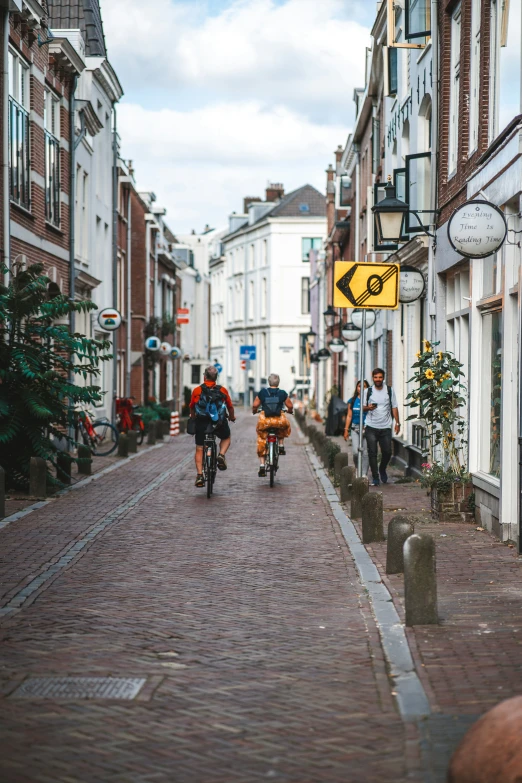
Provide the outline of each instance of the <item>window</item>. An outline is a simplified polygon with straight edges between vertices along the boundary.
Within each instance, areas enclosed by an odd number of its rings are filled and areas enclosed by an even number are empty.
[[[260,373],[263,377],[267,375],[268,360],[267,351],[267,335],[264,331],[261,335],[261,364]]]
[[[267,278],[263,276],[262,280],[261,295],[261,317],[266,319],[267,315]]]
[[[502,312],[498,310],[488,313],[484,313],[482,317],[483,373],[483,394],[482,405],[483,415],[482,420],[486,423],[484,440],[482,446],[481,468],[494,477],[500,478],[501,460],[501,426],[502,362]]]
[[[45,219],[57,226],[60,224],[60,121],[60,101],[51,91],[46,89],[44,96],[44,126],[45,148]]]
[[[200,365],[191,365],[191,383],[194,384],[200,384],[201,380],[200,379]]]
[[[482,297],[488,297],[500,292],[501,288],[501,258],[500,253],[495,253],[482,260]]]
[[[267,245],[267,241],[265,238],[262,243],[262,266],[266,266],[268,262]]]
[[[339,207],[346,207],[351,205],[351,199],[352,195],[351,186],[351,177],[347,175],[344,175],[339,178],[340,183],[339,202]],[[304,260],[308,261],[308,254],[305,260],[303,256],[303,262]]]
[[[10,179],[10,199],[29,210],[30,206],[30,169],[29,146],[29,110],[30,106],[29,93],[29,67],[15,52],[9,51],[9,157]]]
[[[431,5],[430,0],[405,0],[405,37],[407,40],[418,39],[425,39],[430,33],[431,20],[430,15]]]
[[[254,320],[255,299],[254,296],[255,296],[254,281],[250,279],[249,284],[249,295],[248,314],[249,320]]]
[[[420,211],[419,220],[413,215],[406,212],[405,223],[405,232],[410,233],[418,233],[428,229],[430,214],[422,214],[422,211],[430,210],[431,152],[406,155],[405,200],[411,210]]]
[[[309,252],[314,249],[320,250],[322,243],[322,238],[302,238],[302,261],[305,262],[309,261]]]
[[[309,277],[302,277],[301,280],[301,314],[305,315],[310,313],[310,281]]]
[[[388,94],[391,96],[396,96],[398,89],[398,49],[395,47],[387,47],[387,54],[388,78],[387,88],[388,86]]]
[[[499,134],[520,111],[521,102],[520,97],[521,62],[520,32],[521,26],[521,3],[511,0],[491,0],[490,45],[490,121],[489,136],[491,141]]]
[[[374,117],[372,120],[372,174],[376,174],[378,172],[380,165],[380,123],[379,119]]]
[[[255,267],[255,245],[251,243],[250,248],[250,269],[254,269]]]
[[[481,7],[481,0],[472,0],[471,19],[471,45],[470,68],[469,122],[469,150],[470,154],[477,149],[478,145],[479,109],[480,69],[480,39],[481,29],[480,25]]]
[[[450,94],[450,116],[448,160],[448,172],[450,176],[456,171],[458,158],[459,124],[460,80],[460,60],[461,38],[461,7],[459,3],[452,16],[451,31],[451,71]]]

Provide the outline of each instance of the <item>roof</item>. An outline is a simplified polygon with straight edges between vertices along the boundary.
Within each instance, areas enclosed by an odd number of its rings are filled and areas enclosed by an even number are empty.
[[[80,28],[85,42],[87,56],[98,56],[107,57],[104,33],[99,0],[47,0],[51,29],[64,30]]]
[[[257,223],[269,217],[326,217],[326,200],[325,195],[321,193],[311,185],[307,184],[291,192],[282,198],[271,210],[260,217]]]

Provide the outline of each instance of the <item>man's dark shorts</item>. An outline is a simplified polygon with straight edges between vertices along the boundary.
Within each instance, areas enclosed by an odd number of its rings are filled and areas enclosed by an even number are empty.
[[[196,417],[196,422],[195,441],[197,446],[203,446],[206,431],[209,424],[209,419],[201,417]],[[227,419],[226,419],[214,429],[216,436],[220,441],[231,437],[230,427]]]

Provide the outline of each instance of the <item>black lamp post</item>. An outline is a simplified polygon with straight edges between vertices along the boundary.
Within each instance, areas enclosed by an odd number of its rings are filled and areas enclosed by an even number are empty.
[[[333,328],[338,318],[337,311],[331,306],[333,305],[328,305],[327,309],[323,313],[324,318],[327,329]]]
[[[386,244],[399,243],[402,241],[405,216],[408,211],[408,205],[404,202],[396,197],[396,190],[390,178],[385,188],[385,198],[371,208],[376,218],[376,226],[379,240],[379,244]]]

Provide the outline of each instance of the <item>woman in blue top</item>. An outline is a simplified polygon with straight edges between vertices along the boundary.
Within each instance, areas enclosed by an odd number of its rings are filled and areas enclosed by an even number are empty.
[[[359,381],[352,397],[348,402],[347,413],[344,434],[344,439],[348,440],[348,435],[351,428],[351,439],[353,459],[356,467],[358,463],[361,403],[360,394],[360,389],[361,385]],[[362,475],[365,476],[368,472],[369,462],[367,449],[363,443],[362,467],[363,469]],[[367,381],[364,381],[364,387],[366,390],[369,386]],[[363,424],[366,418],[366,413],[363,416]]]

